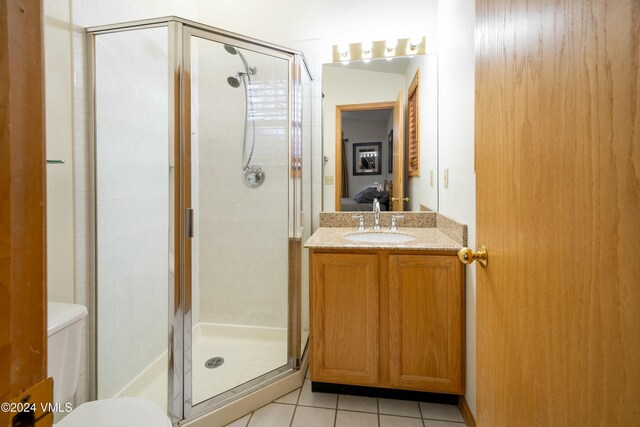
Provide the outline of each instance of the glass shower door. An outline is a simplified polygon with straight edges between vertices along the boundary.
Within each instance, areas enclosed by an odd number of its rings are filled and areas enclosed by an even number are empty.
[[[97,399],[128,396],[146,397],[167,410],[168,356],[167,334],[168,312],[168,292],[174,276],[170,262],[169,237],[172,221],[169,215],[169,207],[173,193],[167,185],[170,173],[169,160],[170,141],[167,119],[169,113],[168,33],[166,25],[128,31],[95,35],[93,49],[95,65],[95,178],[96,227]]]
[[[194,29],[188,29],[184,41],[186,108],[185,121],[185,206],[189,209],[187,231],[192,237],[186,242],[185,257],[187,276],[185,283],[185,392],[186,410],[210,399],[220,402],[230,395],[229,390],[249,389],[251,385],[289,365],[289,236],[293,227],[290,223],[289,120],[289,56],[262,53],[261,48],[224,38],[212,36]]]

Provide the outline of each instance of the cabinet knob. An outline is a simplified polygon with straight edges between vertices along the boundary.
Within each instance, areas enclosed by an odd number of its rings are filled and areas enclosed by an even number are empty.
[[[465,264],[470,264],[477,260],[482,267],[486,267],[488,262],[488,254],[484,245],[479,245],[477,253],[471,249],[466,247],[459,250],[458,252],[458,256],[461,262]]]

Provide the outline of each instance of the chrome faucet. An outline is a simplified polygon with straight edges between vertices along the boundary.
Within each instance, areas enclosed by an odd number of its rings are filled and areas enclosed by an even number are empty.
[[[373,230],[381,230],[380,223],[380,206],[379,202],[377,198],[374,198],[373,205],[374,219],[374,223]]]

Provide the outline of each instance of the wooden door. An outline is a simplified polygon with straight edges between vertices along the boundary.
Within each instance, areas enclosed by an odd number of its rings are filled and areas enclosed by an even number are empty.
[[[388,320],[389,336],[389,345],[390,386],[396,388],[445,393],[464,394],[463,369],[464,357],[463,353],[464,331],[464,301],[463,296],[464,268],[456,256],[389,255],[389,316]]]
[[[487,246],[490,261],[486,269],[477,267],[477,421],[479,426],[638,426],[640,411],[640,262],[636,259],[640,249],[640,46],[640,8],[637,0],[604,1],[600,0],[570,1],[478,0],[476,22],[476,109],[477,242]]]
[[[0,403],[21,402],[32,403],[36,410],[18,415],[4,408],[0,413],[0,426],[17,425],[16,415],[27,425],[52,426],[52,414],[40,405],[52,401],[52,380],[46,378],[47,333],[46,326],[45,146],[44,131],[44,73],[42,35],[42,6],[39,0],[0,0],[0,158]]]
[[[378,298],[379,292],[378,255],[342,254],[312,254],[312,276],[311,306],[312,326],[311,381],[342,383],[358,385],[372,385],[378,383],[378,365],[379,343],[378,333],[379,321]]]
[[[393,118],[393,184],[392,197],[397,200],[391,202],[391,210],[396,211],[403,211],[404,202],[402,200],[404,196],[404,158],[405,154],[404,145],[404,108],[403,93],[400,91],[394,105]]]

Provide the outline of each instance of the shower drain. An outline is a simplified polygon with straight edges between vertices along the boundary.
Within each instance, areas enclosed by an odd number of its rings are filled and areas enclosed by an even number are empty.
[[[218,367],[222,365],[224,362],[224,358],[220,357],[214,357],[212,358],[211,358],[205,362],[205,367],[209,369],[213,369]]]

